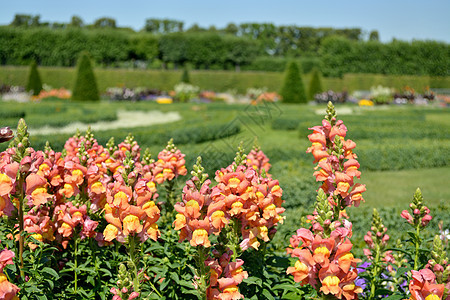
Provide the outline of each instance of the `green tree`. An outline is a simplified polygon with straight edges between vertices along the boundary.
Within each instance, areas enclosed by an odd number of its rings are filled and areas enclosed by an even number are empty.
[[[92,68],[90,58],[86,52],[82,52],[82,53],[78,62],[77,73],[74,89],[73,88],[72,100],[90,101],[94,100],[98,101],[100,99],[95,76]]]
[[[302,80],[301,73],[299,66],[295,62],[291,62],[287,67],[283,84],[280,94],[282,96],[283,102],[288,103],[307,103],[307,99],[304,85]]]
[[[371,41],[379,41],[379,35],[378,31],[374,30],[370,32],[369,39]]]
[[[75,15],[71,17],[71,21],[69,25],[69,26],[78,28],[83,27],[84,24],[82,19],[78,16]]]
[[[39,94],[42,89],[42,82],[39,73],[37,69],[37,62],[33,61],[30,66],[30,71],[28,79],[27,88],[26,86],[27,91],[32,91],[34,96],[39,95]]]
[[[188,70],[188,67],[185,65],[183,69],[183,72],[181,78],[181,82],[190,84],[190,78]]]
[[[320,74],[319,70],[316,68],[314,68],[312,72],[312,77],[309,85],[308,96],[309,100],[313,100],[315,94],[320,93],[323,91]]]
[[[35,16],[23,14],[16,14],[13,21],[10,24],[10,26],[20,27],[18,26],[25,27],[38,27],[40,24],[40,15],[35,15]]]
[[[116,28],[116,20],[112,18],[104,17],[96,20],[95,21],[93,25],[94,28]]]

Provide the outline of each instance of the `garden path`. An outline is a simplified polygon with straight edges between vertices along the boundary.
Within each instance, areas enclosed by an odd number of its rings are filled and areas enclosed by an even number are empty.
[[[113,121],[103,121],[90,124],[86,124],[78,122],[71,123],[66,126],[59,128],[48,126],[46,126],[36,129],[29,128],[30,135],[68,134],[73,133],[78,129],[82,132],[87,130],[89,125],[93,131],[98,131],[122,128],[129,128],[147,126],[173,122],[181,120],[181,115],[177,112],[169,112],[165,113],[155,110],[146,112],[138,111],[133,111],[117,110],[117,120]]]

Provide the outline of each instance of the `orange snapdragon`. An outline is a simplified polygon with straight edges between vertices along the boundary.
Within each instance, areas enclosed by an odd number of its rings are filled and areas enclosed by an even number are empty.
[[[431,270],[427,269],[423,269],[418,271],[412,270],[412,278],[409,284],[409,290],[411,294],[411,300],[419,300],[424,299],[429,300],[442,299],[445,288],[445,284],[437,284],[435,274]]]
[[[314,157],[314,163],[318,163],[314,175],[317,181],[322,182],[321,188],[329,195],[334,195],[329,204],[337,206],[336,213],[351,205],[358,206],[361,201],[364,201],[362,194],[365,190],[364,184],[354,184],[354,178],[360,178],[361,172],[358,170],[360,166],[353,151],[357,144],[350,140],[345,140],[347,129],[342,120],[336,120],[336,116],[333,105],[329,104],[325,118],[322,122],[322,126],[316,126],[312,127],[313,133],[307,136],[312,144],[307,150],[308,153],[312,153]]]
[[[155,163],[153,173],[155,180],[158,184],[162,184],[165,181],[171,181],[179,176],[183,176],[187,174],[187,170],[185,166],[185,155],[181,153],[181,151],[175,147],[172,140],[170,140],[166,148],[161,151],[158,155],[158,159]]]
[[[313,174],[322,185],[319,189],[315,209],[312,215],[308,216],[309,228],[301,228],[291,238],[287,253],[298,259],[293,267],[288,267],[287,274],[294,275],[294,280],[302,285],[309,284],[325,295],[332,295],[339,299],[357,299],[358,294],[362,292],[362,288],[356,285],[357,271],[356,266],[361,260],[355,258],[351,252],[352,244],[349,239],[352,235],[352,225],[345,212],[345,208],[352,205],[357,206],[363,200],[361,193],[365,191],[365,186],[361,184],[354,184],[354,177],[360,178],[359,164],[353,152],[355,145],[351,140],[345,141],[347,129],[341,120],[337,121],[334,108],[330,102],[327,109],[327,114],[322,122],[322,126],[315,126],[309,129],[314,131],[308,137],[312,144],[307,151],[312,153],[314,157],[314,163],[318,163]]]
[[[269,159],[260,148],[255,146],[250,152],[247,156],[246,162],[247,166],[252,167],[260,174],[264,171],[269,176],[268,172],[271,167],[271,164],[269,163]]]

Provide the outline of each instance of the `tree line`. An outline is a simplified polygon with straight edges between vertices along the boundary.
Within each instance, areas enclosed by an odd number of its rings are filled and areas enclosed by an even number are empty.
[[[99,18],[92,24],[85,24],[81,18],[74,16],[69,23],[57,23],[41,22],[39,16],[17,15],[8,26],[0,26],[0,65],[24,65],[35,59],[39,65],[52,66],[74,66],[80,52],[88,51],[97,66],[113,67],[122,66],[143,66],[149,68],[178,68],[186,64],[196,69],[225,69],[271,71],[283,71],[290,60],[297,60],[305,73],[316,67],[326,76],[341,76],[346,73],[370,73],[449,76],[450,44],[431,41],[393,41],[389,43],[380,43],[377,31],[370,32],[369,40],[364,40],[362,31],[358,28],[341,29],[288,26],[278,26],[268,23],[257,23],[229,24],[223,28],[202,28],[195,24],[184,30],[184,22],[168,19],[147,19],[141,31],[137,32],[130,28],[119,28],[113,18]]]

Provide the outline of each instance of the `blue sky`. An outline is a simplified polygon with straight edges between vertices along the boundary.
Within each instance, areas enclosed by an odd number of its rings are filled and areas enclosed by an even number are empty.
[[[450,43],[450,0],[374,0],[370,1],[362,0],[239,0],[158,0],[128,0],[124,1],[108,0],[79,0],[75,1],[53,0],[3,0],[0,12],[0,24],[5,25],[10,23],[16,13],[40,15],[41,21],[58,22],[69,22],[72,15],[79,15],[85,23],[91,23],[101,17],[113,17],[119,26],[131,27],[137,30],[143,28],[146,18],[168,18],[185,22],[185,29],[196,23],[203,27],[215,26],[220,28],[231,22],[238,24],[246,22],[269,22],[278,25],[296,25],[301,26],[347,28],[352,27],[362,28],[368,34],[372,30],[378,30],[381,40],[386,43],[394,38],[409,41],[414,39],[423,40],[431,39]]]

